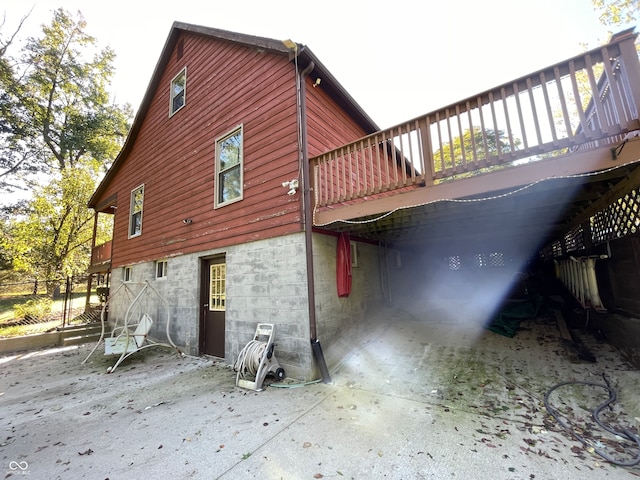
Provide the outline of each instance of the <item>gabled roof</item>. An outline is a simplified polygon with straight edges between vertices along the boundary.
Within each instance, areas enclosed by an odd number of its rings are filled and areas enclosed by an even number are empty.
[[[136,114],[131,128],[123,146],[110,168],[89,201],[87,206],[95,208],[97,200],[101,196],[127,156],[134,144],[142,123],[148,111],[155,92],[179,37],[182,32],[186,32],[243,45],[254,48],[259,48],[288,57],[293,60],[292,51],[284,45],[282,41],[179,22],[174,22],[164,46],[142,101]],[[379,128],[311,51],[304,45],[298,44],[298,66],[301,71],[313,63],[313,75],[322,79],[322,87],[368,134],[379,130]]]

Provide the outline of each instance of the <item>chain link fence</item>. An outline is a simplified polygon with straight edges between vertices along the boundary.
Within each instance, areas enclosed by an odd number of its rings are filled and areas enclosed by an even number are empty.
[[[0,328],[44,324],[51,329],[99,321],[101,299],[96,293],[94,288],[87,302],[87,289],[89,276],[80,277],[69,277],[62,282],[56,281],[52,299],[47,293],[47,280],[37,279],[28,281],[0,283]]]

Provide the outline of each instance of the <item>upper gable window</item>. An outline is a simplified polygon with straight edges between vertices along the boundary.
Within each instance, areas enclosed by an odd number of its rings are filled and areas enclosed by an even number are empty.
[[[142,219],[144,195],[144,186],[143,184],[131,191],[130,209],[129,238],[141,235],[142,225]]]
[[[243,128],[240,126],[231,132],[216,140],[216,163],[215,168],[216,172],[215,193],[215,207],[219,207],[242,199],[243,193]]]
[[[186,66],[182,71],[175,76],[171,82],[170,97],[170,117],[174,114],[183,107],[184,107],[186,99]]]

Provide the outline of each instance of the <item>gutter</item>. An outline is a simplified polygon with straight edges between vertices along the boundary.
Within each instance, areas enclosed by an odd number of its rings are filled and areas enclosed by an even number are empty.
[[[311,198],[310,169],[307,142],[306,97],[305,78],[315,67],[315,63],[311,61],[300,73],[296,67],[296,73],[299,84],[296,94],[300,96],[297,103],[299,109],[300,143],[301,179],[301,186],[303,193],[303,202],[302,209],[305,237],[308,297],[310,338],[313,354],[321,374],[323,383],[331,383],[331,379],[320,343],[317,337],[317,325],[316,314],[312,240],[313,228],[313,218],[311,212]]]

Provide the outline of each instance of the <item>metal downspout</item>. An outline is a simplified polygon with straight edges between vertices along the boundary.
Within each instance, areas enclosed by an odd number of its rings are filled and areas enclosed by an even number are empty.
[[[323,383],[331,383],[331,378],[324,357],[321,345],[317,337],[317,331],[314,276],[312,239],[313,219],[311,212],[311,197],[310,170],[307,141],[307,135],[305,78],[315,67],[315,63],[311,62],[299,75],[299,104],[298,102],[300,125],[301,159],[302,163],[301,174],[301,185],[303,193],[303,215],[305,238],[309,316],[310,338],[313,354],[321,374]]]

